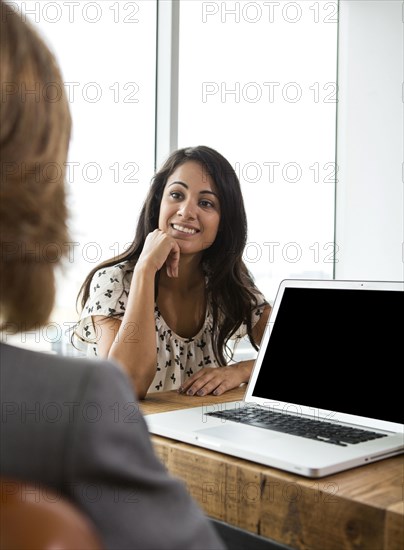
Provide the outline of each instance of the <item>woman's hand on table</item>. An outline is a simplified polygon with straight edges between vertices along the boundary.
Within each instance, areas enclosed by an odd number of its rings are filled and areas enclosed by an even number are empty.
[[[254,360],[240,362],[229,366],[224,366],[216,368],[206,367],[203,368],[186,380],[182,384],[178,391],[187,395],[204,396],[209,394],[220,395],[234,388],[238,387],[243,383],[248,382],[252,369]]]

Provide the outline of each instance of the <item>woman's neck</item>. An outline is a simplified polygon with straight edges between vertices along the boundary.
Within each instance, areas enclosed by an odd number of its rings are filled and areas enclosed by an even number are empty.
[[[164,267],[161,269],[159,277],[159,286],[175,291],[187,292],[194,289],[204,283],[204,279],[205,279],[200,256],[181,256],[179,266],[178,277],[169,277]]]

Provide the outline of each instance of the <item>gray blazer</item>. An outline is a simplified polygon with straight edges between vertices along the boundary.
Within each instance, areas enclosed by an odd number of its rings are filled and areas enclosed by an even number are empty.
[[[183,483],[171,477],[154,454],[145,423],[127,377],[117,366],[110,362],[54,356],[0,344],[0,384],[1,396],[0,471],[1,475],[44,484],[68,497],[92,519],[106,548],[119,550],[132,549],[224,549],[223,544],[197,505],[189,496]]]

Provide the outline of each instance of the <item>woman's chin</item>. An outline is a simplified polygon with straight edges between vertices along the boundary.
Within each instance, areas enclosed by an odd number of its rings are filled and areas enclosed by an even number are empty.
[[[196,247],[191,244],[193,243],[185,242],[182,240],[177,240],[177,242],[179,246],[181,255],[184,256],[189,256],[202,255],[203,250],[200,249],[200,247]]]

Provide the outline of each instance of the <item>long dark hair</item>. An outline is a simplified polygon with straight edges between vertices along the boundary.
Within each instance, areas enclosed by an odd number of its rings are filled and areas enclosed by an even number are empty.
[[[155,174],[148,194],[141,210],[134,239],[130,247],[123,253],[95,267],[86,278],[79,292],[78,299],[83,309],[90,294],[91,279],[97,271],[124,261],[134,266],[139,258],[147,235],[158,227],[160,206],[167,179],[179,166],[189,161],[198,162],[212,179],[216,187],[220,203],[220,220],[218,234],[213,244],[202,253],[203,268],[207,276],[207,290],[212,310],[213,326],[218,328],[217,337],[213,337],[213,349],[217,361],[221,366],[226,364],[226,357],[232,357],[227,342],[239,327],[241,323],[245,323],[248,336],[254,348],[258,349],[253,339],[251,314],[254,307],[258,305],[256,297],[257,290],[250,274],[242,259],[247,237],[247,220],[239,180],[230,163],[218,152],[206,146],[198,146],[180,149],[171,154],[159,171]],[[121,318],[123,313],[116,316]]]

